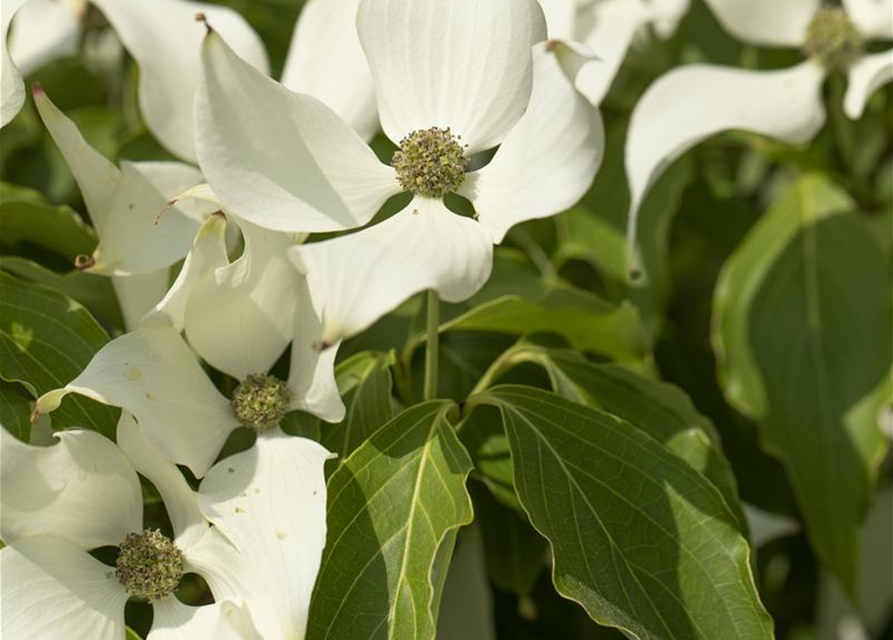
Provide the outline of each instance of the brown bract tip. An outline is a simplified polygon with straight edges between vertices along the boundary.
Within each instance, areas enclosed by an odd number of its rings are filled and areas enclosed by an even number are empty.
[[[323,341],[316,342],[311,346],[315,351],[320,352],[324,351],[329,348],[333,346],[333,344],[327,341],[323,340]]]
[[[30,416],[29,420],[32,425],[35,424],[42,414],[41,414],[39,410],[35,407]]]
[[[630,277],[633,281],[637,281],[641,279],[643,275],[642,270],[638,268],[632,268],[629,273]]]
[[[205,26],[209,34],[213,32],[214,30],[209,23],[205,14],[201,12],[195,13],[195,20],[198,22],[202,22]]]
[[[562,41],[557,39],[549,39],[545,44],[545,50],[549,52],[553,52],[558,46],[562,44]]]
[[[32,85],[32,96],[36,97],[41,95],[45,95],[45,92],[40,82],[34,82]]]
[[[79,270],[83,271],[88,269],[95,265],[95,259],[91,256],[84,254],[80,254],[75,257],[74,266]]]

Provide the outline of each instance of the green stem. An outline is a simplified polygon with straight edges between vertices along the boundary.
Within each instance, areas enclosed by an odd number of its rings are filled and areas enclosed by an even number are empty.
[[[427,333],[424,390],[424,399],[428,400],[436,398],[438,394],[439,335],[440,314],[438,293],[429,289],[427,300]]]

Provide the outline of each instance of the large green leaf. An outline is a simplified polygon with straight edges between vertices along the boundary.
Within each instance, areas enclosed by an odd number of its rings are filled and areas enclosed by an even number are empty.
[[[716,289],[714,338],[726,395],[735,406],[764,425],[764,444],[785,462],[816,551],[852,594],[855,585],[859,525],[869,504],[886,444],[879,429],[879,410],[890,398],[893,310],[890,263],[860,215],[852,212],[851,198],[820,176],[805,176],[761,220],[727,264]]]
[[[589,292],[561,285],[535,300],[526,299],[515,295],[504,296],[484,303],[441,325],[440,332],[467,331],[493,332],[517,336],[524,336],[539,333],[553,333],[562,337],[575,349],[598,353],[619,361],[640,361],[647,353],[647,340],[636,309],[627,302],[616,306]],[[409,352],[423,340],[421,336],[410,344]]]
[[[554,557],[553,580],[561,595],[580,603],[598,623],[620,628],[639,640],[677,638],[712,640],[718,638],[755,640],[772,637],[772,621],[760,603],[751,573],[748,545],[738,529],[736,518],[717,489],[684,461],[646,433],[617,418],[546,391],[522,386],[498,386],[472,399],[472,404],[493,404],[500,409],[511,448],[517,494],[533,525],[551,542]]]
[[[16,256],[0,256],[0,268],[21,279],[38,283],[59,291],[83,304],[93,315],[103,321],[123,330],[124,323],[117,297],[110,278],[74,270],[63,274],[59,274],[33,261]]]
[[[516,510],[504,506],[479,484],[475,483],[471,488],[475,511],[484,545],[487,570],[490,578],[495,585],[520,597],[527,596],[532,590],[537,579],[546,567],[547,541],[535,531],[525,517]]]
[[[464,485],[472,464],[447,418],[456,408],[448,401],[434,401],[416,405],[395,417],[364,443],[335,471],[328,483],[328,538],[310,611],[309,640],[353,638],[421,640],[434,637],[438,604],[457,529],[472,520],[472,506]]]
[[[0,271],[0,378],[21,383],[36,397],[51,390],[62,387],[78,375],[94,355],[108,340],[107,334],[81,305],[57,291],[35,284],[27,284]],[[73,394],[65,399],[59,409],[52,414],[53,428],[58,429],[77,427],[93,429],[113,438],[119,410]]]
[[[542,348],[534,345],[521,345],[509,359],[516,363],[530,361],[538,363],[548,371],[555,391],[570,399],[617,416],[643,430],[708,478],[722,493],[728,505],[735,513],[742,527],[746,526],[737,491],[736,481],[729,464],[722,452],[718,436],[712,423],[698,412],[682,390],[670,384],[650,379],[615,364],[590,362],[573,351]]]
[[[25,251],[38,247],[49,251],[64,259],[70,266],[77,254],[91,254],[97,243],[97,239],[94,232],[73,209],[65,206],[55,206],[48,204],[38,192],[13,185],[0,183],[0,201],[4,205],[0,209],[0,226],[3,230],[1,246],[6,250]]]
[[[395,360],[393,353],[361,352],[339,364],[336,371],[339,388],[346,406],[346,416],[340,423],[322,427],[322,444],[332,451],[345,458],[378,429],[392,418],[392,404],[391,397],[392,383],[390,369]]]

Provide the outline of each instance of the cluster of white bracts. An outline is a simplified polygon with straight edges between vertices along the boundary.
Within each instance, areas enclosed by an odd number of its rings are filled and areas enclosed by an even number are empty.
[[[127,592],[108,567],[86,553],[142,529],[142,502],[137,472],[153,482],[165,502],[187,569],[206,578],[216,604],[189,608],[171,595],[157,602],[151,638],[303,638],[313,586],[325,541],[325,450],[315,442],[286,435],[279,427],[261,432],[252,448],[216,463],[227,436],[240,424],[229,400],[214,387],[196,357],[239,380],[268,371],[291,344],[288,409],[307,411],[330,423],[342,420],[345,412],[334,378],[336,348],[419,291],[434,290],[446,301],[463,301],[478,291],[490,276],[493,248],[513,225],[565,211],[587,191],[602,159],[603,131],[597,108],[629,48],[648,26],[663,38],[671,34],[688,7],[688,0],[363,0],[309,0],[299,18],[282,78],[271,79],[263,43],[242,18],[228,9],[186,0],[88,0],[104,15],[140,69],[139,104],[149,130],[182,162],[112,163],[96,151],[38,87],[33,93],[38,112],[75,176],[101,242],[82,268],[112,278],[129,332],[110,342],[75,380],[38,400],[38,412],[54,411],[66,394],[80,394],[123,409],[116,444],[86,430],[61,433],[57,444],[44,448],[19,443],[2,431],[2,636],[11,640],[54,638],[122,640]],[[700,65],[674,70],[650,88],[632,116],[626,159],[634,214],[661,167],[710,134],[737,127],[795,142],[814,136],[824,117],[819,88],[826,72],[809,60],[789,71],[753,72]],[[367,144],[380,128],[393,143],[432,127],[450,129],[470,156],[498,147],[490,162],[467,174],[456,192],[472,202],[475,218],[454,215],[440,199],[416,194],[405,209],[376,225],[329,240],[304,244],[309,234],[361,229],[401,187],[397,175]],[[76,51],[87,0],[2,0],[2,103],[0,127],[12,119],[26,100],[23,76],[51,59]],[[724,27],[748,42],[775,46],[799,44],[820,0],[708,0]],[[858,118],[869,93],[893,76],[890,52],[866,56],[851,66],[847,113]],[[893,38],[891,0],[846,0],[846,8],[866,37]],[[194,492],[175,465],[185,465],[202,482]],[[244,250],[231,261],[232,240],[241,236]],[[168,288],[170,269],[185,258],[178,277]]]

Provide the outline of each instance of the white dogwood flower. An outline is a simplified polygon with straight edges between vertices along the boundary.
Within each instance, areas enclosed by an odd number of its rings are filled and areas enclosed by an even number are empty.
[[[408,190],[416,196],[405,210],[365,231],[329,241],[295,247],[289,252],[307,275],[316,310],[323,321],[323,344],[331,344],[359,331],[418,291],[434,289],[448,302],[472,296],[489,277],[493,244],[501,242],[509,228],[521,221],[553,215],[573,205],[590,186],[602,156],[601,117],[573,87],[573,76],[587,59],[576,46],[544,41],[546,21],[534,0],[457,0],[446,4],[432,0],[361,1],[357,26],[372,71],[383,129],[401,147],[389,167],[335,113],[313,98],[287,91],[246,64],[212,30],[203,50],[204,73],[197,100],[199,162],[216,194],[229,210],[257,225],[281,231],[332,231],[366,224],[390,196]],[[456,192],[471,201],[478,215],[473,219],[453,214],[442,198]],[[477,171],[465,172],[471,157],[499,145],[491,162]]]
[[[549,37],[562,40],[578,41],[590,47],[599,58],[585,65],[577,77],[577,88],[595,105],[599,105],[607,93],[629,49],[647,27],[651,27],[660,38],[669,38],[676,30],[680,21],[689,8],[689,0],[539,0],[546,15]]]
[[[132,0],[89,0],[105,15],[118,37],[139,66],[139,106],[150,130],[166,148],[185,161],[196,162],[193,101],[198,75],[199,51],[203,28],[195,23],[195,16],[202,13],[223,34],[239,55],[265,74],[270,70],[265,50],[258,36],[238,13],[226,7],[188,0],[154,0],[145,3]],[[281,80],[286,87],[318,97],[348,121],[364,138],[372,138],[378,127],[371,76],[357,38],[354,18],[359,0],[312,0],[306,2],[296,23]],[[24,99],[22,76],[56,58],[75,53],[88,0],[7,0],[3,0],[3,58],[2,127],[20,110]],[[338,49],[339,56],[321,55],[332,47]],[[6,36],[14,15],[15,19],[8,43]]]
[[[290,374],[287,382],[276,379],[264,369],[251,370],[248,366],[233,372],[240,383],[229,399],[218,391],[178,332],[169,326],[142,328],[114,339],[97,352],[84,370],[63,388],[48,392],[37,400],[37,412],[48,413],[56,409],[67,394],[76,393],[106,404],[123,408],[137,419],[141,434],[167,459],[186,466],[198,477],[204,476],[217,458],[230,432],[243,425],[258,433],[258,441],[282,436],[279,423],[289,410],[306,410],[328,421],[336,422],[342,419],[345,411],[334,377],[334,354],[305,347],[314,357],[313,362],[303,359],[301,350],[292,356]],[[223,224],[212,219],[205,226],[197,242],[216,243],[222,235]],[[244,338],[250,347],[255,336],[248,336]],[[300,313],[295,323],[301,324]]]
[[[95,432],[73,430],[58,434],[60,443],[47,448],[24,445],[2,431],[2,513],[0,535],[8,546],[1,551],[2,572],[3,636],[23,640],[49,640],[62,637],[78,640],[124,640],[124,604],[131,595],[154,603],[154,623],[148,640],[291,640],[304,637],[311,596],[326,539],[326,493],[324,465],[331,454],[314,441],[273,431],[249,449],[220,461],[204,478],[196,495],[179,471],[144,439],[132,416],[123,411],[117,433],[118,447]],[[161,494],[175,533],[171,540],[158,531],[142,529],[142,495],[136,471],[151,481]],[[216,601],[214,605],[199,607],[184,606],[173,594],[181,576],[193,572],[205,578]],[[96,561],[86,551],[108,545],[120,547],[115,569]]]
[[[248,611],[238,601],[214,592],[219,601],[210,606],[196,607],[183,604],[173,595],[185,573],[196,573],[215,585],[231,574],[232,554],[215,559],[210,554],[220,543],[199,508],[199,500],[175,466],[157,455],[141,438],[132,418],[124,413],[117,429],[119,447],[96,432],[75,430],[58,433],[58,443],[44,448],[21,443],[0,426],[2,449],[0,536],[6,545],[0,552],[0,600],[4,613],[0,622],[0,635],[18,640],[48,640],[59,638],[90,640],[123,640],[125,636],[124,610],[127,599],[134,597],[154,604],[154,621],[149,640],[181,638],[259,640]],[[162,496],[173,526],[173,540],[157,530],[143,528],[143,501],[137,471],[151,481]],[[108,546],[119,547],[115,568],[90,556],[89,551]]]
[[[83,256],[78,265],[83,271],[110,277],[117,294],[127,329],[135,328],[140,318],[164,296],[169,280],[169,267],[184,257],[199,226],[213,209],[206,204],[182,203],[173,209],[156,225],[156,217],[171,197],[203,181],[201,173],[193,167],[179,162],[122,162],[118,168],[86,142],[74,123],[58,110],[39,86],[32,93],[40,116],[75,177],[100,242],[92,256]]]
[[[193,20],[199,11],[213,18],[243,57],[264,72],[268,70],[267,56],[262,41],[239,14],[229,8],[187,0],[153,0],[149,2],[135,2],[131,0],[89,0],[102,12],[140,68],[138,97],[141,111],[149,128],[162,144],[178,157],[191,162],[195,162],[193,100],[198,73],[198,55],[202,30]],[[22,63],[26,71],[34,70],[34,62],[46,62],[55,57],[73,52],[71,42],[81,30],[80,24],[86,5],[84,1],[3,0],[1,52],[3,65],[1,126],[7,124],[23,105],[24,85],[18,65]],[[24,15],[23,23],[13,19],[20,9]],[[6,42],[11,22],[13,42]],[[22,43],[32,40],[30,49]]]
[[[793,145],[811,140],[825,123],[821,86],[830,72],[846,72],[849,82],[844,101],[844,112],[852,119],[860,118],[870,94],[893,79],[893,50],[865,54],[862,44],[869,39],[893,40],[893,0],[844,0],[842,8],[820,7],[821,0],[706,0],[724,27],[741,40],[754,45],[801,48],[807,60],[789,69],[768,71],[744,70],[705,64],[687,65],[671,71],[651,84],[632,114],[626,148],[626,169],[631,191],[629,238],[634,239],[639,208],[648,189],[668,165],[703,139],[725,130],[740,129],[775,138]]]

